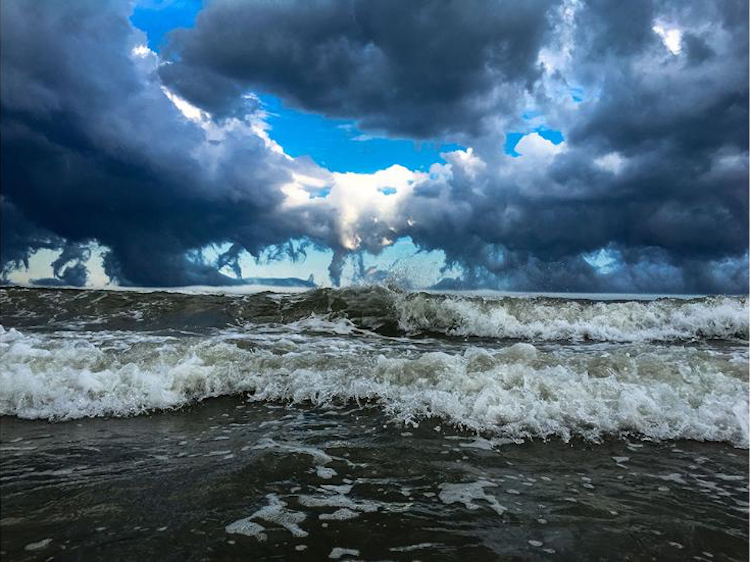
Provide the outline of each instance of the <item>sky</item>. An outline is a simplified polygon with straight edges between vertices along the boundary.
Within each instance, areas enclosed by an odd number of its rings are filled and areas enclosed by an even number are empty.
[[[746,1],[481,1],[428,0],[417,5],[388,0],[374,3],[361,0],[263,2],[160,0],[41,3],[7,0],[0,5],[0,127],[2,150],[0,205],[2,282],[59,286],[133,286],[234,285],[286,278],[312,279],[318,286],[395,282],[405,287],[560,292],[747,293],[748,287],[748,10]]]

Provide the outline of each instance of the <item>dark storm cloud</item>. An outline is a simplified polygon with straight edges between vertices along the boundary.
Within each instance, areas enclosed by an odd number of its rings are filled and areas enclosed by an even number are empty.
[[[16,206],[4,197],[0,197],[0,212],[2,216],[0,223],[0,281],[7,282],[6,275],[10,270],[23,267],[28,268],[30,255],[37,250],[46,249],[58,249],[65,244],[64,240],[51,232],[40,228],[30,222]]]
[[[161,91],[152,56],[136,57],[130,52],[144,38],[128,23],[129,7],[121,2],[30,3],[11,0],[2,4],[2,114],[3,272],[20,263],[27,265],[29,253],[39,248],[64,248],[62,261],[54,267],[55,279],[77,285],[86,280],[78,262],[68,266],[71,244],[95,240],[110,249],[104,263],[106,271],[121,282],[145,285],[220,284],[236,282],[218,272],[216,267],[186,253],[210,243],[230,241],[256,253],[268,244],[282,243],[298,231],[293,218],[275,214],[282,197],[277,187],[289,178],[291,168],[284,156],[271,152],[260,137],[243,133],[241,128],[225,131],[220,141],[209,141],[201,127],[185,119]]]
[[[451,179],[421,185],[407,210],[417,223],[408,232],[422,248],[446,250],[449,261],[463,266],[466,272],[462,279],[445,283],[463,287],[498,286],[552,290],[633,290],[695,292],[747,292],[748,174],[747,3],[587,2],[576,13],[570,61],[550,76],[546,86],[580,84],[587,99],[572,111],[557,113],[556,99],[546,99],[548,114],[559,116],[555,124],[566,132],[566,150],[538,169],[517,168],[507,162],[491,165],[479,176],[463,174],[455,164]],[[611,248],[618,258],[612,272],[594,267],[583,256],[604,248]],[[682,30],[680,49],[675,54],[653,28]],[[615,166],[597,165],[599,159],[608,156]],[[633,13],[625,18],[622,8]]]
[[[360,278],[367,278],[360,251],[380,252],[388,240],[408,235],[423,250],[444,250],[449,265],[460,265],[464,275],[441,286],[558,291],[747,292],[748,172],[747,3],[742,1],[537,3],[391,2],[311,2],[250,3],[216,0],[200,13],[195,27],[171,33],[163,65],[153,55],[133,56],[130,50],[144,39],[130,25],[123,4],[2,2],[2,259],[4,275],[40,248],[63,250],[47,283],[79,284],[86,281],[82,249],[92,240],[106,247],[103,268],[113,279],[141,285],[222,284],[239,282],[218,272],[224,267],[240,274],[239,256],[245,250],[272,258],[304,256],[304,248],[289,241],[302,239],[335,251],[329,272],[336,282],[351,257]],[[284,157],[257,130],[257,101],[249,92],[273,92],[292,105],[329,116],[355,118],[361,128],[418,138],[446,135],[476,150],[453,154],[394,196],[399,202],[392,210],[376,197],[360,199],[364,184],[344,189],[330,173],[309,161]],[[557,148],[539,138],[524,137],[516,159],[502,154],[504,128],[532,101],[551,127],[564,131],[565,143]],[[164,95],[163,84],[214,116],[202,126],[186,119]],[[304,190],[288,198],[285,186],[296,181],[297,173],[334,187],[328,197],[310,199]],[[215,264],[206,262],[196,250],[214,242],[230,244]],[[582,94],[580,105],[570,100],[571,87]]]
[[[578,12],[576,30],[577,38],[583,50],[582,57],[596,59],[611,55],[628,57],[639,53],[648,46],[656,44],[660,41],[652,29],[657,9],[653,0],[631,0],[627,2],[619,2],[611,0],[586,0],[584,9]]]
[[[542,0],[520,2],[452,1],[446,0],[412,3],[393,0],[370,2],[364,0],[326,1],[242,2],[219,0],[209,4],[199,14],[194,28],[170,32],[165,54],[175,62],[159,69],[164,81],[186,98],[219,116],[233,112],[237,85],[277,94],[295,106],[310,111],[357,120],[361,127],[383,130],[394,135],[423,138],[446,133],[478,133],[484,117],[503,113],[510,114],[521,91],[531,88],[541,72],[536,58],[548,27],[548,12],[554,1]]]
[[[747,288],[747,161],[744,153],[719,153],[714,160],[699,164],[670,150],[655,149],[651,154],[634,154],[617,174],[601,168],[583,151],[571,148],[548,165],[539,162],[539,169],[521,167],[521,161],[485,171],[481,177],[465,175],[457,161],[452,163],[451,177],[437,179],[419,187],[402,212],[414,219],[414,225],[404,229],[421,248],[445,250],[449,262],[462,266],[466,272],[458,285],[465,287],[498,287],[545,290],[588,290],[670,292],[745,292]],[[603,249],[611,250],[616,259],[615,273],[600,272],[583,258]]]
[[[90,248],[83,245],[67,243],[65,240],[49,231],[36,227],[25,218],[15,205],[3,197],[0,202],[0,210],[2,214],[2,236],[0,240],[0,282],[8,282],[7,275],[11,270],[23,267],[28,269],[30,256],[37,250],[62,250],[59,256],[51,262],[54,278],[33,279],[33,284],[46,285],[85,286],[89,273],[84,262],[90,258]]]
[[[168,52],[180,62],[162,68],[162,77],[175,84],[186,74],[220,85],[210,107],[228,106],[221,80],[274,92],[295,105],[331,116],[356,118],[361,126],[418,137],[444,133],[482,136],[480,155],[495,163],[502,158],[487,152],[485,121],[514,108],[523,87],[536,97],[567,135],[567,150],[541,172],[531,169],[514,172],[510,165],[491,166],[480,176],[450,178],[444,189],[422,184],[406,205],[417,226],[399,229],[427,249],[442,249],[471,276],[476,268],[515,285],[612,287],[616,282],[587,263],[581,255],[611,246],[627,250],[621,270],[647,268],[650,275],[623,275],[640,288],[680,286],[682,290],[715,290],[717,284],[699,268],[714,268],[718,258],[747,262],[747,5],[741,1],[679,3],[639,0],[624,2],[592,0],[573,7],[573,30],[565,40],[563,14],[555,4],[518,6],[432,2],[414,6],[388,3],[281,3],[257,5],[218,0],[200,14],[196,27],[171,34]],[[540,80],[538,57],[543,47],[571,51],[571,60],[561,69],[548,68],[548,80]],[[578,84],[588,99],[566,117],[560,109],[560,85]],[[612,153],[626,162],[616,174],[591,162]],[[657,31],[680,30],[681,52],[674,54]],[[376,252],[381,229],[362,219],[362,230],[375,229],[378,235],[363,235],[363,247]],[[331,277],[340,278],[346,252],[338,252],[331,265]],[[498,101],[492,92],[523,84],[508,100]],[[727,288],[744,291],[747,276],[730,276]],[[182,93],[199,103],[199,96],[184,88]],[[502,261],[487,257],[502,253]]]

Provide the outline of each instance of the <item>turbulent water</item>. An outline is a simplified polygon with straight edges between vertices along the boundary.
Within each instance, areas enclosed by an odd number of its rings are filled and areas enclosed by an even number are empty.
[[[197,468],[193,457],[209,458],[213,468],[202,470],[220,480],[229,465],[242,472],[272,453],[300,466],[282,479],[271,469],[253,486],[246,517],[218,517],[210,536],[221,543],[221,558],[260,556],[394,559],[515,556],[530,558],[606,559],[595,545],[578,544],[568,531],[628,513],[620,522],[647,545],[645,558],[742,559],[747,533],[748,362],[748,299],[744,297],[656,298],[642,300],[418,293],[372,287],[238,295],[10,288],[0,289],[0,413],[3,417],[3,501],[28,511],[37,488],[91,486],[86,478],[71,477],[81,457],[60,444],[75,419],[87,447],[103,449],[101,431],[125,434],[120,454],[113,450],[80,466],[107,466],[91,477],[101,484],[136,477],[111,456],[150,448],[149,431],[180,418],[179,428],[164,436],[159,453],[181,477]],[[33,534],[52,524],[3,510],[2,523],[27,542],[4,538],[2,550],[34,559],[67,545],[58,539]],[[447,519],[461,524],[415,541],[376,548],[351,520],[362,517],[388,529],[397,519],[440,527]],[[683,521],[655,538],[642,510],[652,493],[672,497],[676,507],[660,516]],[[627,475],[636,506],[614,508],[612,497]],[[54,447],[67,471],[56,478],[38,448]],[[686,515],[693,493],[708,493],[714,504]],[[404,455],[422,472],[419,477],[393,468]],[[98,539],[68,538],[68,548],[94,548]],[[334,525],[355,544],[325,542]],[[699,524],[709,529],[701,540],[686,540],[685,534]],[[575,503],[581,508],[559,518],[556,530],[547,524]],[[351,496],[378,481],[368,500]],[[204,524],[221,507],[202,505]],[[493,540],[492,525],[503,525],[504,541]],[[157,523],[149,523],[154,545],[160,544]],[[113,555],[105,547],[88,551],[92,557]],[[215,451],[196,444],[219,438]],[[311,520],[317,517],[318,534],[309,540]],[[252,443],[238,436],[245,430],[255,432]],[[200,532],[181,529],[179,541]],[[404,497],[394,504],[389,485]],[[421,487],[425,506],[410,491]],[[220,423],[205,413],[218,407]],[[584,509],[576,492],[590,496]],[[521,498],[534,487],[534,500]],[[558,474],[549,455],[561,463]],[[36,518],[48,517],[38,505]],[[593,492],[600,477],[602,493]]]

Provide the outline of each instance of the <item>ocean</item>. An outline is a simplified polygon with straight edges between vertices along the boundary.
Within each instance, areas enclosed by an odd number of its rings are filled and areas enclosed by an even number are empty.
[[[235,294],[210,291],[115,291],[0,287],[0,554],[4,560],[707,560],[748,560],[748,297],[660,297],[413,292],[377,287]]]

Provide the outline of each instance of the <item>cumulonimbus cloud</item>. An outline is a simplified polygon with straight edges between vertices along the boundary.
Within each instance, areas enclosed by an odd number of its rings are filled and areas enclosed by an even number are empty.
[[[376,253],[406,235],[421,249],[444,251],[448,265],[459,265],[464,276],[442,283],[452,287],[497,287],[531,290],[643,290],[667,292],[742,292],[747,290],[748,169],[747,6],[742,2],[634,2],[622,18],[621,4],[609,2],[478,3],[426,2],[413,9],[401,3],[344,2],[251,4],[217,0],[200,11],[194,28],[172,31],[160,56],[145,47],[145,36],[129,24],[129,7],[119,3],[31,4],[12,0],[2,3],[2,272],[24,265],[37,248],[62,249],[51,283],[83,284],[85,244],[94,240],[109,250],[103,264],[114,280],[141,285],[227,284],[238,281],[219,272],[224,265],[237,270],[237,256],[302,240],[335,251],[330,276],[337,282],[346,257],[364,251]],[[290,158],[270,137],[256,92],[270,92],[303,109],[355,120],[361,129],[413,139],[449,139],[471,148],[449,152],[426,173],[395,166],[373,174],[334,174],[306,158]],[[519,115],[530,108],[566,137],[558,145],[529,130],[516,147],[515,159],[501,150],[507,128],[525,126]],[[215,264],[196,259],[194,251],[219,242],[231,245]]]

